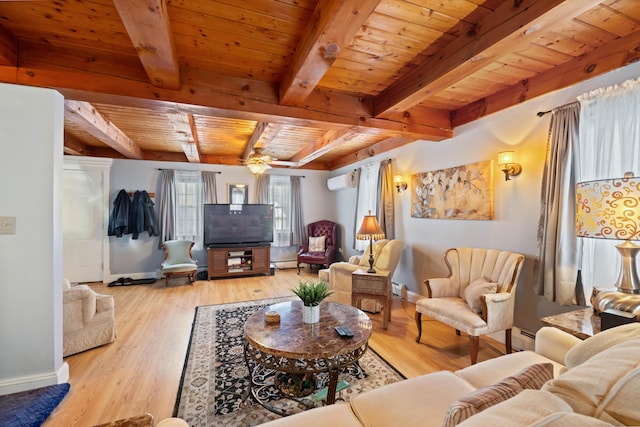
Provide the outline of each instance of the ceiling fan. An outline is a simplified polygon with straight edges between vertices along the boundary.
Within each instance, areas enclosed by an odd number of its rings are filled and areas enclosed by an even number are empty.
[[[271,156],[266,154],[262,154],[261,149],[255,148],[250,152],[249,157],[245,160],[245,164],[250,170],[253,174],[258,175],[264,173],[267,169],[271,168],[270,163],[274,160],[278,160]]]

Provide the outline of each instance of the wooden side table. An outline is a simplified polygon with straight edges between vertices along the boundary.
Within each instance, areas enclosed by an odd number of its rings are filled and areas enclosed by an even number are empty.
[[[542,325],[555,327],[579,338],[584,340],[600,332],[601,326],[600,317],[594,313],[593,308],[592,307],[571,311],[541,318]]]
[[[387,330],[390,319],[392,291],[391,290],[391,278],[389,272],[382,270],[378,270],[374,273],[369,273],[364,269],[357,269],[352,274],[352,305],[359,308],[363,299],[369,299],[377,301],[381,303],[383,307],[383,329]]]

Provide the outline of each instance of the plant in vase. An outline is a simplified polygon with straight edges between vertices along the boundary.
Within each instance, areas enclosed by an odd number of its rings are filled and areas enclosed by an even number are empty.
[[[334,293],[333,291],[329,291],[327,283],[321,280],[319,281],[300,281],[297,287],[291,290],[303,301],[303,323],[315,323],[319,321],[319,304],[327,297]]]

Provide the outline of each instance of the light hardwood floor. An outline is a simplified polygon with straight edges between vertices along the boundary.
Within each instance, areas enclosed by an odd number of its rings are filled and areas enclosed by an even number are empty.
[[[117,331],[117,337],[114,343],[65,358],[69,365],[71,391],[45,423],[44,427],[61,426],[90,426],[151,412],[157,422],[172,415],[196,306],[252,300],[292,295],[291,289],[302,278],[317,278],[317,274],[306,269],[298,276],[295,270],[278,270],[274,276],[260,276],[195,282],[192,286],[180,278],[173,279],[167,288],[162,279],[151,285],[110,287],[100,283],[89,285],[98,292],[113,295],[115,300]],[[439,370],[456,370],[469,365],[468,340],[466,336],[456,336],[454,330],[428,318],[423,320],[423,335],[420,343],[415,342],[417,331],[414,319],[415,305],[394,297],[391,319],[388,330],[382,330],[382,314],[370,314],[375,327],[369,345],[407,378]],[[490,339],[482,338],[480,344],[479,361],[498,356],[504,352],[504,346]]]

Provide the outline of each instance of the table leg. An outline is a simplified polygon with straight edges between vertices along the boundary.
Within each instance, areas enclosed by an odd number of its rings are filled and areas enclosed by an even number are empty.
[[[326,403],[329,404],[334,404],[336,400],[336,395],[338,379],[339,369],[335,369],[330,371],[329,372],[329,381],[328,385]]]

